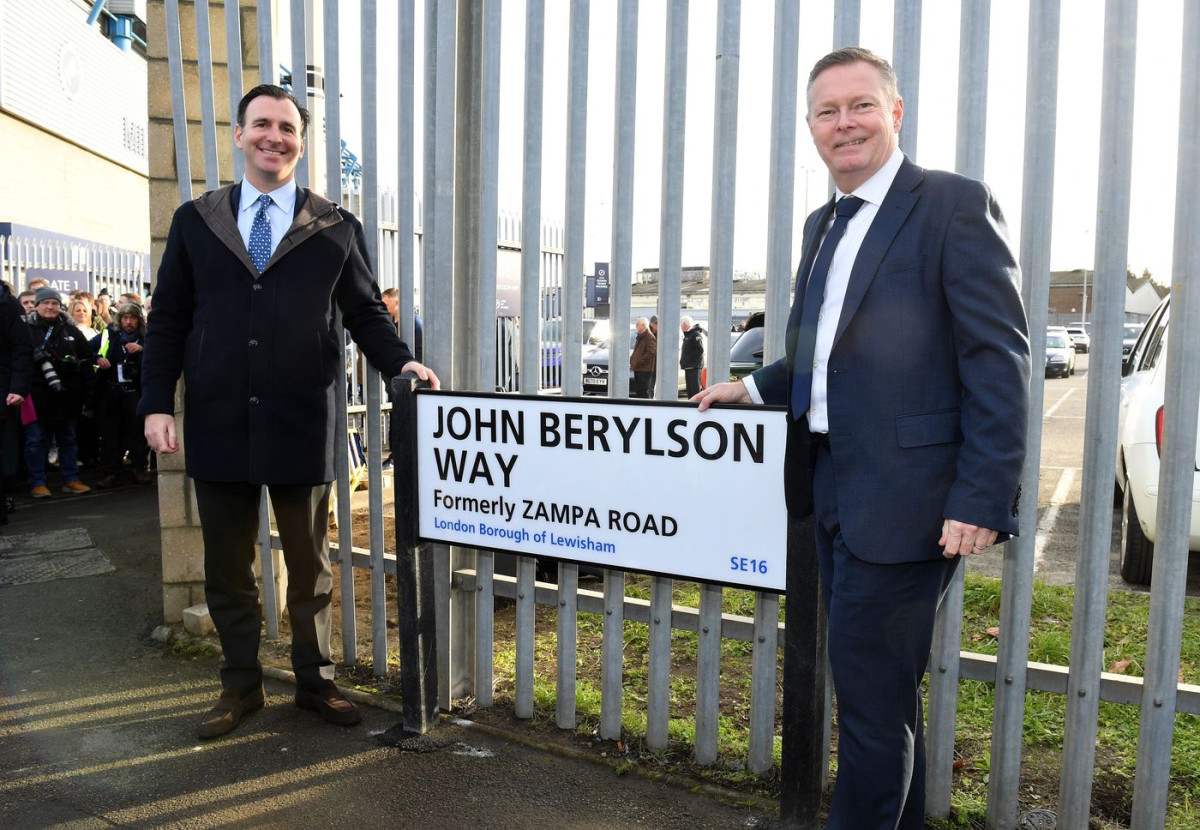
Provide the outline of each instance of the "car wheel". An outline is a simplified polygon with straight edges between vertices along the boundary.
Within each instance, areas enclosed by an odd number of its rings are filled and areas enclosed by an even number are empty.
[[[1123,579],[1130,584],[1141,585],[1149,585],[1151,580],[1154,548],[1153,544],[1142,531],[1132,496],[1132,487],[1126,476],[1124,487],[1120,552],[1120,569]]]

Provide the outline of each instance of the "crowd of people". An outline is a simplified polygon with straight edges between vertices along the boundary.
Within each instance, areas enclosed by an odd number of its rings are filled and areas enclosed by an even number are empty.
[[[0,396],[5,397],[0,435],[0,480],[5,486],[2,524],[15,506],[7,491],[9,479],[24,477],[32,499],[52,498],[49,470],[58,467],[60,493],[75,495],[128,483],[150,484],[149,453],[141,417],[135,412],[141,389],[141,364],[149,307],[137,293],[124,293],[113,303],[106,288],[94,297],[85,290],[73,290],[66,297],[45,279],[32,278],[18,295],[5,283],[0,290]],[[91,485],[82,481],[85,470]]]

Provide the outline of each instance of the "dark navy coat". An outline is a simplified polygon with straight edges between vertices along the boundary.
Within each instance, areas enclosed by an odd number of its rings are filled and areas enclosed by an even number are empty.
[[[372,275],[361,225],[351,214],[316,194],[300,188],[293,223],[260,275],[252,262],[236,225],[238,184],[207,193],[176,210],[158,274],[144,357],[139,414],[175,413],[175,383],[183,374],[183,439],[187,473],[195,479],[273,484],[316,484],[334,480],[334,442],[347,439],[335,433],[335,409],[346,394],[346,373],[334,327],[336,307],[341,311],[345,327],[373,365],[387,377],[396,376],[413,355],[399,337]]]
[[[1001,212],[984,184],[951,173],[925,170],[905,160],[871,225],[853,265],[828,364],[829,435],[844,539],[854,555],[882,562],[909,562],[942,558],[938,542],[944,518],[998,530],[1002,539],[1018,532],[1017,507],[1026,440],[1030,369],[1027,325],[1020,294],[1020,273],[1006,236]],[[813,505],[807,420],[794,421],[789,413],[789,442],[785,464],[785,486],[789,510],[806,516]],[[786,357],[753,373],[755,383],[766,403],[790,405],[794,354],[803,290],[797,291],[786,332]],[[833,208],[832,201],[807,218],[800,275],[809,271]]]

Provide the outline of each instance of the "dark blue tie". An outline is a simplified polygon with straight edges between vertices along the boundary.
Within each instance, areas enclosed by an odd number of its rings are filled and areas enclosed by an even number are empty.
[[[818,321],[828,275],[834,253],[852,217],[864,203],[859,197],[847,196],[835,203],[836,219],[825,237],[811,271],[805,288],[800,322],[796,344],[792,392],[792,416],[798,421],[809,409]]]
[[[259,273],[262,273],[271,257],[272,249],[272,237],[271,226],[267,211],[272,201],[270,195],[263,194],[257,200],[259,207],[253,221],[249,237],[248,252]]]

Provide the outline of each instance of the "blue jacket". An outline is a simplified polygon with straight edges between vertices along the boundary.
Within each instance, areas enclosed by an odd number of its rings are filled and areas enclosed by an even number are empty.
[[[886,563],[940,558],[938,542],[943,519],[949,518],[1016,535],[1020,477],[1025,453],[1030,370],[1027,324],[1020,294],[1020,276],[999,208],[984,184],[951,173],[924,170],[905,159],[867,234],[852,269],[828,365],[829,438],[837,483],[842,533],[850,549]],[[813,509],[807,420],[793,421],[789,412],[789,443],[784,466],[788,509],[805,516]],[[798,291],[786,332],[786,357],[753,373],[756,384],[767,403],[790,405],[793,357],[803,291]],[[800,275],[809,271],[832,208],[832,201],[807,218]]]

